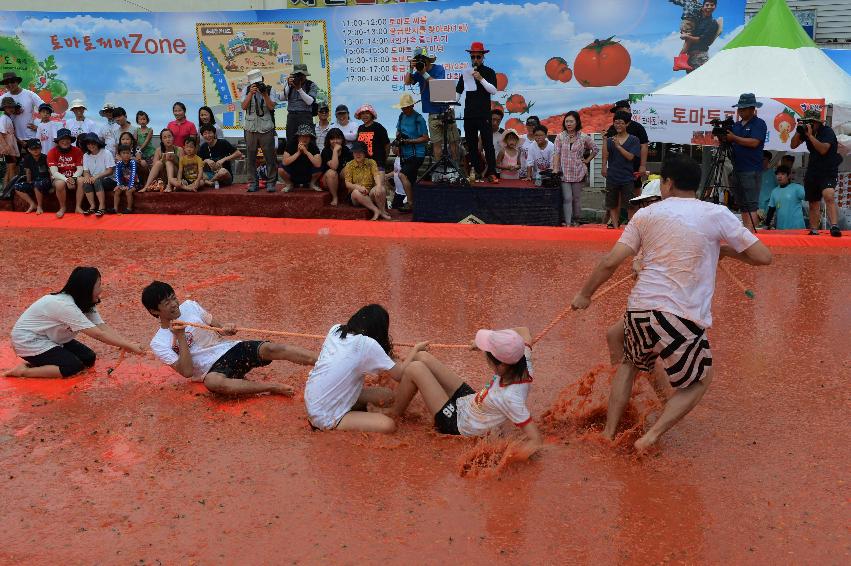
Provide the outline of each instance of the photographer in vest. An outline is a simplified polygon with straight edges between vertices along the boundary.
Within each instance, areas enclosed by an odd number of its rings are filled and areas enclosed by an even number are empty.
[[[247,170],[253,176],[247,192],[257,192],[258,184],[256,160],[258,147],[262,148],[263,156],[274,156],[276,153],[277,137],[273,115],[275,108],[275,103],[271,97],[277,96],[269,85],[264,84],[264,77],[259,69],[250,70],[247,76],[248,85],[243,91],[243,99],[241,105],[244,112],[243,122],[247,156]],[[277,166],[271,158],[266,165],[267,192],[275,192],[275,185],[277,181]]]
[[[306,64],[296,64],[284,87],[283,98],[287,103],[287,113],[286,134],[287,140],[295,139],[296,133],[300,125],[309,125],[313,129],[313,106],[318,95],[318,86],[307,78],[310,74]]]

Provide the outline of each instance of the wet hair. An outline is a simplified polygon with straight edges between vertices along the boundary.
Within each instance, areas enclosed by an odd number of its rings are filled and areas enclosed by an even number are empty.
[[[345,144],[345,138],[344,134],[340,128],[331,128],[327,133],[324,141],[324,145],[323,149],[331,147],[330,142],[333,139],[337,138],[341,139]]]
[[[209,124],[212,125],[216,124],[216,120],[213,112],[211,108],[207,106],[201,106],[198,111],[198,123],[201,124],[203,123],[201,119],[201,111],[204,110],[208,112],[210,116],[210,120]]]
[[[564,131],[567,131],[567,128],[565,124],[565,121],[568,116],[572,116],[576,122],[576,126],[575,131],[579,132],[582,128],[581,119],[579,113],[576,111],[572,110],[567,112],[564,116],[562,120],[562,126]]]
[[[620,110],[622,111],[618,111],[614,114],[613,121],[620,120],[625,121],[623,122],[628,123],[631,121],[632,117],[630,113],[625,111]]]
[[[200,134],[204,134],[206,132],[212,132],[215,136],[216,134],[216,129],[214,125],[208,124],[206,124],[200,127]]]
[[[517,362],[513,364],[505,364],[494,357],[490,352],[486,352],[486,356],[491,363],[496,366],[505,365],[507,368],[505,372],[505,375],[501,376],[501,384],[506,385],[516,383],[521,381],[525,375],[527,370],[527,363],[525,355]]]
[[[160,139],[160,148],[162,153],[165,153],[167,150],[165,145],[162,140],[162,137],[165,132],[167,132],[171,134],[173,139],[173,135],[171,132],[168,128],[163,128],[165,129],[162,129],[159,135]]]
[[[149,116],[145,111],[141,110],[138,110],[136,114],[135,120],[138,125],[139,121],[139,118],[143,116],[144,116],[148,123],[149,124],[150,124],[150,120]]]
[[[141,296],[141,302],[148,311],[158,311],[161,303],[175,294],[174,289],[167,283],[155,280],[143,289]],[[156,317],[159,315],[152,315]]]
[[[784,165],[779,165],[775,170],[775,174],[781,174],[779,173],[785,174],[788,176],[792,175],[791,174],[791,170],[788,166]]]
[[[662,179],[671,179],[675,189],[682,191],[696,191],[699,187],[701,179],[701,168],[699,164],[688,156],[680,155],[676,155],[665,160],[662,165],[661,170],[661,175]]]
[[[771,160],[773,156],[773,154],[769,151],[765,150],[764,152],[763,150],[763,158],[766,159]]]
[[[389,314],[381,305],[375,304],[371,304],[361,308],[349,319],[347,323],[340,326],[338,330],[340,337],[344,339],[350,334],[355,334],[367,336],[375,340],[388,355],[392,355],[393,346],[389,336]]]
[[[184,148],[188,142],[189,143],[194,147],[198,147],[197,139],[193,136],[187,136],[184,141]]]
[[[175,102],[172,107],[172,109],[173,111],[175,107],[179,107],[183,110],[184,114],[186,112],[186,108],[185,104],[179,101],[177,102]]]
[[[69,295],[73,298],[75,305],[84,313],[90,313],[98,302],[93,301],[93,291],[97,281],[101,279],[101,275],[98,269],[94,267],[87,267],[79,266],[74,268],[63,288],[59,291],[51,294],[56,295],[64,293]]]
[[[548,133],[548,129],[544,126],[540,124],[533,129],[533,135],[539,132],[539,131],[544,133],[546,137]]]

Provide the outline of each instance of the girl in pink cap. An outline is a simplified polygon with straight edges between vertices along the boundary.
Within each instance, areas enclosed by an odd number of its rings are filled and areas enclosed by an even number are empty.
[[[391,415],[398,417],[402,416],[418,390],[428,409],[434,416],[435,426],[440,433],[467,436],[481,436],[509,421],[522,430],[528,441],[514,455],[526,459],[542,445],[541,436],[526,404],[533,373],[531,361],[531,335],[526,327],[504,330],[478,330],[473,347],[484,352],[487,363],[493,373],[487,384],[477,392],[434,356],[424,351],[417,353],[405,370],[400,383],[395,390],[395,400]]]

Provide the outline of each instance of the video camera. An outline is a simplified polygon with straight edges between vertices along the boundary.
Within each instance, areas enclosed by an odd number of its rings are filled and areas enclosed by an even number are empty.
[[[734,121],[732,116],[728,116],[723,120],[716,118],[710,120],[710,124],[713,126],[712,133],[713,136],[720,137],[726,136],[730,131],[734,125]]]

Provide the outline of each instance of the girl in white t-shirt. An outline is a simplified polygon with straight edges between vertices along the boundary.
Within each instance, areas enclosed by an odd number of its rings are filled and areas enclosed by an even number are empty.
[[[502,330],[478,330],[473,346],[484,352],[486,361],[493,374],[487,384],[478,393],[456,374],[433,356],[421,351],[408,366],[396,391],[392,414],[401,417],[416,394],[420,392],[427,407],[434,416],[435,427],[443,434],[470,436],[481,436],[509,421],[524,432],[527,442],[512,455],[526,459],[542,445],[540,433],[532,418],[526,403],[533,372],[531,362],[531,335],[526,327]]]
[[[327,335],[318,359],[308,378],[304,394],[309,423],[317,430],[340,430],[391,433],[395,431],[395,421],[385,414],[367,412],[367,404],[388,405],[392,402],[393,393],[390,389],[381,387],[364,387],[365,374],[374,374],[387,371],[397,382],[401,379],[405,369],[417,354],[427,347],[427,342],[416,344],[402,364],[392,360],[392,344],[389,337],[389,315],[381,305],[373,304],[362,308],[353,315],[346,324],[333,326]]]

